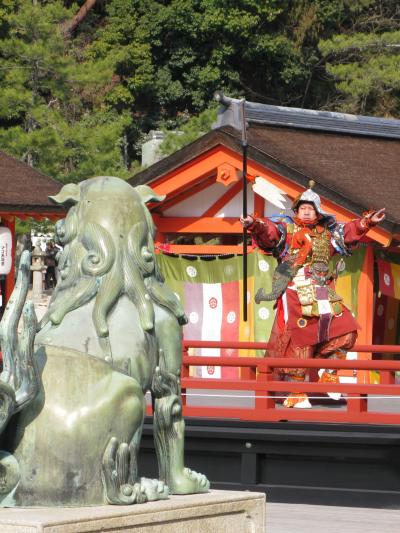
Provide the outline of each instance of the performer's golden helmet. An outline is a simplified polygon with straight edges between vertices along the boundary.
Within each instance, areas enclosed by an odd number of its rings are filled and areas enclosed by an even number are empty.
[[[313,205],[315,209],[316,213],[322,217],[326,217],[330,215],[321,209],[321,200],[319,195],[312,190],[315,184],[314,180],[310,180],[309,184],[309,188],[296,197],[293,202],[292,206],[292,210],[297,213],[299,206],[303,203],[309,203]]]

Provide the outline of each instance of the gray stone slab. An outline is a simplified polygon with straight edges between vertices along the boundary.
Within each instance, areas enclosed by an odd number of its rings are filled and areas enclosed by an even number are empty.
[[[267,503],[267,522],[266,533],[386,533],[400,533],[400,503],[399,501],[399,510],[327,506],[273,503]]]
[[[131,506],[114,506],[67,508],[16,508],[0,510],[0,533],[87,533],[91,532],[114,533],[121,532],[130,533],[265,533],[265,495],[260,493],[213,490],[206,494],[174,496],[167,500]]]

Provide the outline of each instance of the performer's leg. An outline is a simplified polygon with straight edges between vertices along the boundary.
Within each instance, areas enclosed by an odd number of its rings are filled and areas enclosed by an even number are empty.
[[[347,352],[354,346],[357,338],[357,331],[352,331],[352,332],[336,337],[317,346],[316,357],[328,359],[335,359],[342,360],[346,359]],[[325,369],[320,376],[319,381],[323,383],[339,383],[338,373],[336,369]],[[340,393],[327,393],[331,398],[336,400],[340,399],[341,395]]]
[[[284,407],[307,408],[311,408],[311,404],[306,393],[302,392],[291,392],[283,403]],[[299,347],[293,345],[291,340],[284,355],[287,357],[295,357],[299,359],[303,359],[312,358],[314,347],[310,345]],[[285,371],[286,381],[301,383],[306,380],[307,372],[307,368],[286,368]]]

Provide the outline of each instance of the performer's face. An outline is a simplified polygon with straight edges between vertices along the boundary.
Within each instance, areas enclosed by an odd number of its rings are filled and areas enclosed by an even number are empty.
[[[313,222],[317,219],[317,215],[316,211],[314,207],[311,203],[302,203],[299,207],[297,213],[298,218],[302,221],[305,222]]]

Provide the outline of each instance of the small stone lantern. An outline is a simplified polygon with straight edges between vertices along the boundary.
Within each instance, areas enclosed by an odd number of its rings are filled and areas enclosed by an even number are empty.
[[[44,258],[45,254],[37,245],[32,252],[32,264],[30,268],[33,273],[33,281],[32,292],[33,300],[40,300],[43,295],[43,274],[46,270],[44,263]]]

